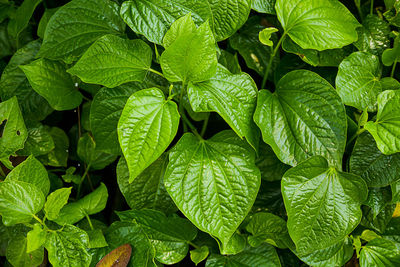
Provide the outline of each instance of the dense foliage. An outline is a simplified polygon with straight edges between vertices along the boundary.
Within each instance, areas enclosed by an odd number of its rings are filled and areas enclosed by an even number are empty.
[[[400,202],[400,75],[396,65],[400,59],[400,0],[373,1],[303,0],[56,0],[0,0],[0,229],[0,265],[20,267],[31,266],[131,266],[140,267],[169,265],[218,267],[339,266],[383,267],[400,266]]]

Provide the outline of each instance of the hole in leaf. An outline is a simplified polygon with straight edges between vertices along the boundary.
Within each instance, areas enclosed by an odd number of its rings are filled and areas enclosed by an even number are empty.
[[[17,135],[20,136],[20,132],[21,131],[17,130]]]
[[[3,132],[5,128],[6,122],[7,124],[7,119],[5,119],[0,125],[0,137],[4,136],[3,135]]]

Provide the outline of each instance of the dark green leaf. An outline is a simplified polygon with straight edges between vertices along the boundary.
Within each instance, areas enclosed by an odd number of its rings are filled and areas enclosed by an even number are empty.
[[[398,250],[393,242],[380,238],[376,238],[365,245],[361,251],[360,258],[360,267],[375,267],[392,266],[396,266],[400,264],[400,251]]]
[[[52,137],[45,127],[45,126],[40,123],[33,123],[33,125],[27,125],[28,136],[24,145],[23,149],[17,152],[18,155],[27,156],[31,155],[36,156],[44,155],[48,153],[54,149],[55,145]]]
[[[44,256],[44,252],[43,247],[29,253],[27,253],[27,240],[24,236],[20,236],[11,240],[7,248],[6,257],[11,264],[16,267],[34,267],[39,265],[42,263]]]

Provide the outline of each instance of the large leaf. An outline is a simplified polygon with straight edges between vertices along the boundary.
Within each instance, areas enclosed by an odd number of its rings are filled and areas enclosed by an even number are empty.
[[[125,24],[119,15],[119,6],[115,3],[109,0],[73,0],[60,8],[51,18],[48,23],[44,36],[43,44],[39,52],[39,56],[56,60],[61,59],[68,63],[71,63],[82,55],[89,46],[100,37],[107,34],[119,34],[125,31]]]
[[[221,41],[228,38],[233,34],[246,22],[250,12],[251,8],[251,0],[222,0],[224,1],[216,0],[207,0],[209,4],[212,11],[213,22],[214,26],[215,37],[217,41]]]
[[[381,68],[379,60],[377,56],[364,52],[354,52],[339,65],[339,70],[336,79],[336,85],[338,93],[342,99],[344,104],[352,106],[362,110],[367,109],[372,112],[376,111],[377,97],[383,90],[383,85],[380,80],[381,74]]]
[[[254,116],[254,120],[261,130],[265,142],[271,146],[275,153],[282,162],[294,166],[311,156],[318,155],[326,157],[331,165],[341,167],[346,140],[346,131],[347,125],[345,109],[333,87],[325,80],[315,73],[304,70],[297,70],[287,74],[278,82],[277,87],[274,93],[264,90],[260,91],[256,110]]]
[[[21,235],[16,238],[13,238],[10,242],[7,248],[6,255],[7,261],[13,265],[11,266],[20,267],[33,267],[38,266],[42,263],[44,256],[44,252],[43,247],[28,253],[27,250],[27,238]]]
[[[179,19],[173,23],[170,29],[166,34],[163,40],[163,44],[166,49],[162,54],[160,60],[161,67],[166,78],[171,82],[182,82],[186,83],[190,81],[195,82],[205,81],[214,76],[217,68],[217,57],[215,44],[215,40],[208,21],[197,28],[192,19],[190,13]]]
[[[0,141],[0,159],[8,159],[8,157],[19,149],[23,148],[25,140],[27,139],[27,130],[19,107],[17,98],[14,97],[6,101],[0,103],[0,125],[2,126],[1,130]]]
[[[49,193],[50,187],[50,181],[46,170],[42,164],[38,160],[32,156],[29,156],[26,160],[21,163],[16,167],[7,175],[6,180],[9,181],[21,181],[33,184],[34,185],[43,192],[44,197]]]
[[[257,87],[253,80],[249,75],[244,73],[238,74],[232,74],[225,68],[219,65],[216,75],[209,80],[199,83],[189,83],[188,90],[188,96],[192,107],[195,112],[205,112],[216,111],[232,128],[240,137],[245,137],[254,149],[258,148],[259,133],[252,119],[256,105],[257,91]]]
[[[400,179],[400,152],[392,155],[384,155],[377,147],[373,137],[367,133],[362,133],[357,139],[350,160],[350,171],[355,174],[360,176],[365,180],[369,187],[384,187]]]
[[[191,14],[195,23],[199,25],[212,17],[210,7],[207,1],[189,0],[137,0],[133,1],[125,1],[121,7],[121,16],[131,29],[136,33],[144,35],[148,40],[157,44],[161,45],[165,34],[175,20],[191,12]]]
[[[179,114],[176,103],[165,99],[164,95],[160,89],[155,88],[151,88],[136,92],[129,98],[122,112],[118,125],[118,131],[119,141],[124,155],[127,162],[130,174],[129,182],[132,182],[136,177],[162,154],[172,141],[176,134],[178,129],[180,115]]]
[[[358,38],[356,28],[360,25],[351,13],[343,4],[336,0],[323,1],[315,0],[277,0],[275,6],[276,11],[278,18],[282,25],[286,34],[296,43],[304,49],[315,49],[319,51],[327,49],[339,48],[357,41]]]
[[[133,183],[129,183],[129,170],[126,161],[122,156],[120,159],[117,166],[117,180],[119,188],[130,208],[137,210],[145,208],[156,209],[164,212],[167,214],[175,212],[177,209],[175,205],[165,189],[163,180],[166,167],[168,163],[168,155],[163,154],[139,175],[135,179]]]
[[[2,100],[4,101],[16,96],[20,105],[22,113],[25,119],[30,120],[43,120],[52,110],[52,109],[46,100],[32,89],[23,71],[18,66],[28,64],[33,61],[40,47],[40,42],[37,40],[27,44],[27,45],[17,51],[11,58],[1,76],[0,85],[0,95]]]
[[[380,151],[384,154],[388,155],[393,154],[400,151],[400,90],[388,90],[381,93],[378,97],[378,111],[375,123],[370,121],[364,127],[371,133],[375,140]]]
[[[98,84],[111,88],[130,81],[143,81],[150,68],[152,59],[152,52],[150,47],[143,41],[139,39],[133,40],[123,39],[114,35],[105,35],[97,40],[83,55],[79,60],[68,72],[79,77],[83,82]]]
[[[15,180],[17,181],[5,181],[0,183],[0,214],[2,218],[4,225],[9,226],[19,223],[27,223],[32,220],[34,215],[40,211],[44,205],[45,197],[41,191],[35,185],[25,182]]]
[[[160,211],[145,209],[140,210],[131,210],[117,213],[122,221],[134,221],[140,226],[149,238],[155,249],[155,258],[160,262],[164,264],[174,264],[182,260],[187,255],[189,248],[189,242],[196,238],[197,230],[188,220],[177,217],[167,217]]]
[[[69,74],[67,73],[63,64],[57,62],[44,59],[39,59],[31,63],[20,67],[24,72],[28,79],[32,87],[37,93],[45,98],[54,109],[59,110],[68,110],[77,107],[82,101],[82,94],[75,88],[74,83]]]
[[[28,136],[24,145],[23,149],[17,152],[18,155],[27,156],[31,155],[38,156],[47,154],[55,148],[55,145],[52,137],[48,131],[45,126],[38,122],[34,123],[30,122],[27,126]],[[48,101],[44,100],[46,103]],[[24,117],[25,121],[27,119]]]
[[[398,266],[400,263],[400,251],[398,250],[393,242],[382,238],[376,238],[366,244],[361,251],[360,256],[360,267],[373,267],[394,266]]]
[[[89,244],[89,240],[88,236],[86,232],[72,225],[65,225],[63,228],[57,231],[52,231],[47,234],[47,238],[45,244],[45,246],[48,252],[48,258],[50,263],[55,267],[88,267],[90,263],[91,259],[91,255],[87,252],[87,248]]]
[[[277,253],[273,246],[268,244],[264,244],[256,248],[247,247],[244,251],[235,255],[227,256],[217,255],[219,254],[213,254],[208,258],[205,266],[208,267],[222,267],[220,266],[229,267],[251,267],[255,266],[260,267],[280,267],[282,266]]]
[[[329,166],[328,162],[323,157],[315,156],[303,162],[297,166],[287,171],[282,180],[282,192],[288,216],[288,220],[287,224],[290,235],[296,246],[297,252],[301,254],[311,253],[315,250],[326,248],[344,239],[345,236],[352,232],[359,223],[362,215],[360,207],[361,203],[367,199],[367,185],[359,176],[339,171],[334,168]]]
[[[167,168],[164,181],[166,189],[182,213],[189,219],[201,230],[207,232],[216,237],[222,242],[222,251],[225,248],[230,238],[249,211],[256,197],[260,184],[260,173],[255,164],[255,157],[254,153],[245,142],[239,139],[233,131],[223,131],[208,140],[199,140],[192,134],[185,134],[170,152],[170,161]]]

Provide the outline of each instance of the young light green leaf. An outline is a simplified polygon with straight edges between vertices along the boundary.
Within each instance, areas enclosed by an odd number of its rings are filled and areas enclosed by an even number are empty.
[[[32,17],[33,13],[37,6],[43,0],[26,0],[22,2],[22,3],[18,8],[13,16],[8,23],[8,32],[14,39],[18,39],[19,38],[19,34],[28,26],[29,21]]]
[[[50,134],[47,130],[44,125],[38,122],[39,123],[31,123],[31,125],[27,125],[28,136],[24,145],[23,149],[17,152],[18,155],[27,156],[32,155],[36,157],[37,156],[48,154],[52,150],[56,147],[55,146],[53,139]]]
[[[27,267],[38,266],[42,263],[44,256],[44,252],[43,247],[31,252],[27,252],[27,239],[23,236],[18,236],[17,238],[13,238],[10,242],[7,248],[6,255],[7,260],[12,266],[19,267]]]
[[[29,183],[34,185],[43,192],[44,197],[49,193],[50,187],[50,183],[47,172],[43,165],[37,159],[30,155],[26,160],[21,163],[16,167],[7,175],[6,180],[11,182],[14,181],[21,181]]]
[[[395,62],[399,62],[400,60],[400,37],[398,36],[397,36],[394,41],[393,48],[389,48],[384,51],[382,55],[382,63],[386,66],[390,66],[394,64]]]
[[[366,244],[361,251],[360,256],[360,267],[371,267],[392,266],[396,266],[400,264],[400,252],[392,241],[381,238],[376,238]]]
[[[384,187],[400,179],[400,152],[392,155],[385,155],[378,149],[373,137],[368,133],[362,133],[357,139],[350,157],[350,171],[364,179],[369,187]]]
[[[125,1],[121,7],[121,16],[128,25],[135,33],[144,35],[151,42],[161,45],[162,43],[163,37],[174,21],[191,12],[194,22],[199,25],[212,17],[211,9],[207,1],[185,0],[142,0],[140,1]]]
[[[105,153],[96,149],[96,144],[91,136],[87,133],[79,139],[78,143],[77,152],[78,157],[89,166],[93,170],[98,170],[103,169],[110,164],[116,160],[117,156],[115,155]]]
[[[132,81],[143,81],[151,66],[152,56],[151,48],[143,41],[139,39],[134,40],[124,39],[110,34],[100,38],[92,45],[88,49],[74,66],[67,71],[71,74],[77,76],[83,81],[87,83],[99,84],[108,87],[112,88],[124,83]]]
[[[260,173],[255,164],[255,154],[244,141],[240,140],[233,131],[223,131],[208,140],[199,140],[192,134],[185,134],[171,151],[164,181],[165,186],[175,203],[184,215],[201,230],[209,233],[221,241],[223,250],[230,238],[249,211],[254,201],[260,185]]]
[[[34,215],[40,211],[43,207],[45,199],[45,197],[38,187],[32,184],[25,182],[16,180],[14,181],[5,181],[0,183],[0,214],[2,218],[4,225],[9,226],[19,223],[27,223],[32,220]]]
[[[47,235],[47,231],[43,230],[41,225],[37,223],[33,225],[33,229],[27,233],[27,236],[26,253],[30,253],[35,251],[42,247],[46,240]]]
[[[232,74],[219,64],[216,75],[210,79],[206,81],[198,83],[189,83],[188,88],[188,96],[192,107],[195,112],[205,112],[216,111],[231,127],[241,138],[245,137],[251,146],[256,150],[258,146],[259,135],[252,118],[256,105],[257,91],[257,87],[253,80],[249,75],[244,73],[238,74]]]
[[[196,264],[196,266],[201,262],[207,258],[209,254],[209,250],[207,246],[204,246],[200,247],[190,251],[190,257],[192,261]]]
[[[341,167],[343,154],[345,149],[346,139],[346,130],[347,126],[345,109],[333,87],[328,82],[318,75],[310,71],[302,70],[297,70],[287,74],[278,82],[277,87],[274,93],[264,90],[260,91],[256,110],[254,116],[254,120],[261,130],[265,142],[270,145],[279,159],[286,164],[294,166],[311,156],[318,155],[326,157],[331,165]]]
[[[344,104],[349,105],[361,110],[368,109],[368,111],[372,112],[376,111],[377,97],[384,89],[380,80],[381,76],[381,69],[379,59],[377,56],[364,52],[355,52],[345,59],[342,62],[339,66],[339,70],[336,79],[336,85],[337,91],[341,98]]]
[[[178,129],[180,115],[179,114],[176,103],[165,99],[164,95],[160,89],[155,88],[151,88],[136,92],[129,98],[122,112],[118,125],[118,135],[121,148],[127,162],[130,174],[129,182],[131,182],[162,154],[172,141],[176,134]]]
[[[268,27],[270,28],[266,28],[261,31],[260,30],[259,37],[259,41],[263,44],[269,46],[273,46],[273,44],[272,40],[270,40],[272,33],[278,32],[278,29],[273,27]]]
[[[256,247],[265,242],[280,248],[291,248],[293,244],[291,240],[287,230],[286,221],[279,217],[271,213],[261,212],[253,215],[251,218],[249,223],[246,227],[247,231],[253,235],[248,236],[248,241],[251,246]]]
[[[71,191],[72,187],[68,188],[62,188],[55,191],[50,194],[47,198],[47,200],[44,206],[44,210],[46,214],[46,217],[50,220],[56,220],[59,216],[60,210],[67,204]]]
[[[163,154],[139,175],[135,178],[134,183],[129,183],[129,170],[126,161],[122,156],[120,159],[117,166],[117,180],[119,188],[130,208],[135,210],[139,210],[144,208],[155,209],[162,211],[167,214],[174,213],[177,209],[175,205],[164,187],[164,175],[168,162],[168,158],[167,154]]]
[[[378,109],[377,118],[375,122],[370,121],[365,125],[365,129],[366,129],[371,133],[375,140],[379,149],[383,154],[388,155],[393,154],[400,151],[400,90],[387,90],[378,95]]]
[[[0,137],[0,159],[7,159],[12,154],[23,147],[26,139],[27,139],[27,130],[19,107],[17,97],[13,97],[6,101],[0,103],[0,125],[2,125],[2,133]]]
[[[282,180],[282,192],[284,201],[288,216],[288,220],[287,224],[290,235],[296,246],[296,251],[301,254],[306,254],[320,249],[324,249],[342,240],[359,224],[362,214],[360,207],[367,197],[367,185],[359,176],[339,171],[329,165],[327,160],[319,156],[315,156],[301,163],[297,166],[287,171]]]
[[[253,0],[252,3],[252,9],[260,13],[264,13],[274,15],[276,14],[275,8],[274,8],[276,0]]]
[[[188,220],[177,217],[167,217],[160,211],[145,209],[140,210],[130,210],[122,212],[118,212],[118,215],[122,221],[136,222],[144,231],[150,240],[155,249],[155,258],[160,262],[164,264],[174,264],[182,260],[187,255],[189,248],[189,242],[195,238],[197,234],[197,230]]]
[[[87,248],[89,244],[89,238],[86,232],[72,225],[65,225],[61,230],[48,232],[46,241],[45,246],[48,252],[48,258],[50,263],[55,267],[88,267],[91,261],[91,255],[87,252]]]
[[[60,8],[51,18],[48,23],[44,36],[43,44],[39,52],[38,56],[56,60],[62,59],[67,63],[71,63],[81,56],[85,52],[88,47],[100,37],[107,34],[119,34],[124,32],[125,28],[125,24],[119,15],[119,6],[115,3],[109,0],[73,0]]]
[[[18,67],[21,65],[25,65],[30,63],[34,60],[36,55],[40,48],[41,43],[38,39],[29,43],[22,48],[16,51],[9,61],[1,76],[0,85],[0,95],[2,100],[4,101],[16,96],[18,100],[23,116],[26,121],[33,120],[38,121],[43,120],[46,116],[52,112],[52,109],[46,100],[32,89],[23,71]]]
[[[20,67],[24,72],[28,79],[33,89],[40,95],[44,97],[55,110],[68,110],[77,107],[82,101],[82,95],[75,87],[70,75],[66,73],[66,70],[63,64],[57,62],[44,59],[39,59],[31,63]]]
[[[164,37],[163,44],[166,49],[162,54],[160,58],[161,67],[166,78],[171,82],[182,82],[186,83],[190,81],[195,82],[205,81],[214,76],[217,68],[217,57],[214,36],[212,32],[208,20],[196,29],[190,13],[179,19],[172,24],[171,28]]]
[[[315,49],[319,51],[330,49],[339,48],[357,41],[358,38],[356,28],[360,26],[358,22],[350,12],[343,4],[336,0],[325,1],[305,0],[277,0],[275,6],[276,11],[278,18],[281,23],[285,33],[296,43],[304,49]]]

